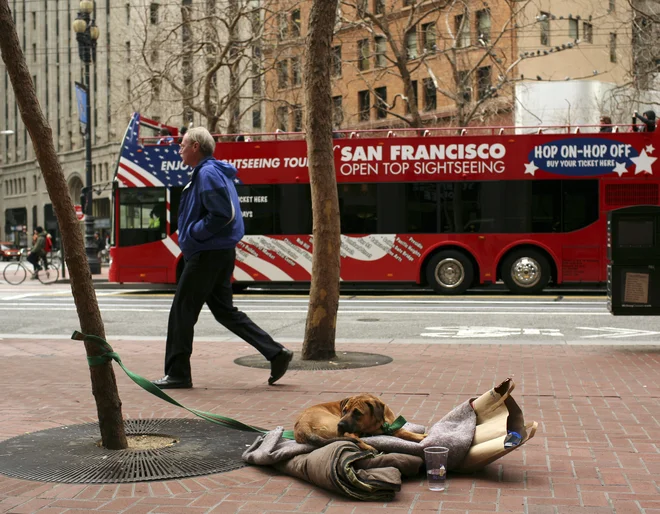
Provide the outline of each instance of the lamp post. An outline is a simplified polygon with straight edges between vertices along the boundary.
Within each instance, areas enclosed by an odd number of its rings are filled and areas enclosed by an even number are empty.
[[[86,169],[86,184],[83,190],[85,222],[85,244],[86,252],[91,274],[101,274],[101,265],[97,255],[97,246],[94,241],[94,220],[92,206],[92,174],[91,151],[91,116],[90,97],[91,93],[90,80],[90,63],[94,62],[96,55],[96,41],[99,36],[99,30],[91,16],[94,9],[94,4],[92,0],[81,0],[80,9],[73,24],[79,49],[79,56],[84,65],[84,84],[87,89],[86,100],[86,107],[85,147],[86,153],[85,159]]]

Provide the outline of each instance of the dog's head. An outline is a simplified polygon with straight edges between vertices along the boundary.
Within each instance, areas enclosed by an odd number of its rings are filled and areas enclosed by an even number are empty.
[[[340,436],[346,433],[353,434],[362,434],[366,435],[379,433],[380,430],[385,420],[385,404],[378,398],[370,394],[363,394],[344,399],[340,402],[341,412],[341,418],[337,426],[338,432]]]

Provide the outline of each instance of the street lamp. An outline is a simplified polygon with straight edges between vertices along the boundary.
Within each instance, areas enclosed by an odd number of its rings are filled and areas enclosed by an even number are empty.
[[[85,218],[85,244],[86,252],[91,274],[101,274],[101,265],[97,255],[97,246],[94,241],[94,220],[92,208],[92,174],[91,151],[91,116],[90,97],[91,93],[90,76],[90,63],[95,62],[96,52],[96,41],[99,36],[99,30],[91,16],[94,9],[94,4],[92,0],[81,0],[80,9],[73,24],[79,48],[79,56],[84,65],[84,84],[87,89],[86,100],[86,112],[85,143],[86,155],[85,159],[86,165],[86,185],[83,190]]]

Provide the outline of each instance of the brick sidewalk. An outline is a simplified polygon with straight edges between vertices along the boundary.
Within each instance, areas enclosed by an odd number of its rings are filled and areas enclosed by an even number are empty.
[[[113,485],[77,485],[30,482],[0,476],[0,512],[23,513],[102,512],[159,513],[247,513],[284,512],[340,514],[432,512],[453,513],[519,512],[524,513],[660,513],[660,352],[657,347],[572,346],[560,345],[339,345],[337,349],[387,354],[395,360],[386,366],[346,371],[290,371],[278,387],[266,386],[267,371],[233,365],[234,358],[256,352],[243,343],[197,343],[193,363],[195,390],[174,391],[172,395],[189,406],[220,413],[258,426],[291,426],[302,405],[337,399],[359,392],[374,392],[411,421],[426,424],[434,423],[455,405],[490,388],[511,374],[518,385],[513,394],[523,409],[526,419],[540,422],[536,436],[527,445],[473,475],[449,475],[448,490],[440,494],[428,491],[422,478],[407,481],[392,503],[357,503],[262,467],[250,467],[227,473],[174,481]],[[3,394],[0,439],[57,426],[95,421],[95,410],[84,355],[79,343],[63,341],[0,340],[0,386]],[[140,390],[116,367],[125,417],[184,417],[188,415]],[[123,342],[114,344],[128,368],[149,378],[161,376],[164,343]]]

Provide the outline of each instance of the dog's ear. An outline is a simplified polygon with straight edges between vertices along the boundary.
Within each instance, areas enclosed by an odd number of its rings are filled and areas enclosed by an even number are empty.
[[[343,416],[344,413],[345,415],[344,410],[345,408],[350,399],[351,398],[346,398],[340,401],[340,410]]]
[[[373,417],[381,423],[384,421],[385,404],[378,398],[374,398],[372,401],[368,402],[369,407],[373,412]]]

